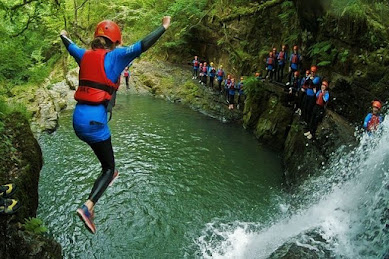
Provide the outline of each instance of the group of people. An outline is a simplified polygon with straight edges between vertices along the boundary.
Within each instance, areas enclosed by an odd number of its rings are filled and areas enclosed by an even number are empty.
[[[272,81],[282,82],[284,77],[284,73],[285,67],[289,60],[289,68],[288,81],[290,84],[293,73],[297,71],[301,68],[302,61],[302,57],[299,53],[299,49],[297,45],[294,46],[292,53],[288,53],[287,45],[282,45],[281,49],[278,53],[277,48],[273,48],[269,53],[269,56],[265,60],[265,68],[266,72],[265,79]]]
[[[239,109],[241,104],[244,102],[244,87],[243,89],[244,81],[244,77],[241,77],[238,83],[231,74],[226,74],[223,69],[223,65],[219,65],[217,69],[213,62],[208,63],[204,61],[205,62],[200,62],[198,56],[194,56],[194,58],[192,61],[193,68],[193,72],[192,79],[197,80],[198,78],[201,85],[208,86],[213,90],[215,90],[214,83],[215,79],[217,82],[217,89],[226,99],[226,101],[230,110],[234,109],[235,99],[236,93],[238,94],[237,107]]]

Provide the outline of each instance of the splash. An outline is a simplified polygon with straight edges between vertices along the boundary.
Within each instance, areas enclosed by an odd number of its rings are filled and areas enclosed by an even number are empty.
[[[210,258],[278,258],[273,252],[291,249],[298,247],[314,254],[319,258],[335,257],[344,258],[384,258],[389,252],[389,144],[389,119],[382,124],[381,131],[374,136],[362,135],[358,146],[347,152],[345,147],[340,148],[329,163],[329,167],[320,176],[310,179],[303,184],[292,197],[280,197],[274,202],[279,208],[279,214],[273,215],[274,221],[257,223],[237,222],[226,224],[215,222],[206,225],[203,235],[196,242],[201,252],[201,257]]]

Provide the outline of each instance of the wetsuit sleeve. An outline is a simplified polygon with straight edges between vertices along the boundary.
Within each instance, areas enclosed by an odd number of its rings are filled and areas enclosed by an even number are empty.
[[[368,124],[371,119],[372,115],[370,112],[365,118],[363,126],[366,130],[368,125]]]
[[[80,48],[68,38],[66,36],[62,35],[61,34],[61,39],[69,53],[76,61],[79,65],[83,56],[84,55],[86,50],[82,48]]]
[[[142,40],[141,39],[142,52],[144,52],[150,48],[162,35],[166,30],[163,26],[161,26],[159,27],[148,35]]]
[[[329,94],[327,91],[323,97],[323,100],[327,103],[329,100]]]

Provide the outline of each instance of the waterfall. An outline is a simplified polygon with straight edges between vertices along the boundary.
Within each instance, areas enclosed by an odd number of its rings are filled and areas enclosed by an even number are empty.
[[[308,257],[306,253],[311,254],[315,258],[389,258],[389,120],[385,120],[381,126],[380,131],[371,136],[362,133],[358,146],[352,148],[347,146],[341,147],[328,163],[319,176],[314,176],[304,182],[293,195],[287,194],[283,197],[276,197],[273,202],[278,209],[277,213],[273,213],[271,222],[232,222],[228,223],[215,221],[206,225],[201,236],[196,241],[200,251],[198,256],[208,258],[280,258],[287,252],[296,254],[301,256],[301,250],[305,253],[304,258]]]

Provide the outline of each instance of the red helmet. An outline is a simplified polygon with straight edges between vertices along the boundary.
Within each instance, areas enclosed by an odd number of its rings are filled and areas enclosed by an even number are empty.
[[[312,66],[311,68],[311,72],[317,72],[317,67],[316,66]]]
[[[382,106],[381,102],[377,101],[373,101],[372,103],[372,107],[377,107],[375,108],[381,109],[382,107]]]
[[[325,81],[322,82],[322,86],[323,84],[326,88],[327,90],[329,86],[329,85],[328,81],[323,80]]]
[[[120,45],[121,43],[121,32],[119,26],[114,22],[109,20],[106,20],[102,21],[97,25],[94,36],[95,38],[99,36],[107,38],[113,42],[114,43],[119,42]]]
[[[298,50],[298,46],[296,44],[293,48],[293,50]]]

